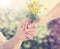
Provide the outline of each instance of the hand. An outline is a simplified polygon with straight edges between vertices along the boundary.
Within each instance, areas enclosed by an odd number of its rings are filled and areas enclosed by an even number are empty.
[[[23,40],[27,40],[33,38],[34,35],[35,37],[35,30],[36,32],[35,28],[36,30],[35,25],[35,24],[31,22],[31,19],[30,18],[26,18],[26,19],[22,21],[16,33],[16,35],[19,39],[25,41]]]

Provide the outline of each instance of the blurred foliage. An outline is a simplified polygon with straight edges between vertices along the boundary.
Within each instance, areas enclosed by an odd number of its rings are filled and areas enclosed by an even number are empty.
[[[0,13],[0,30],[4,35],[4,37],[5,35],[7,39],[9,39],[14,36],[18,26],[19,25],[21,20],[25,17],[25,12],[19,12],[14,10],[10,10],[6,12],[2,11],[4,12]],[[21,16],[21,17],[20,18],[20,16]]]
[[[41,43],[36,40],[28,40],[23,42],[21,46],[21,49],[51,49],[51,45],[47,38],[42,38],[44,39],[39,39],[43,41]],[[27,44],[29,47],[29,48],[26,46]]]

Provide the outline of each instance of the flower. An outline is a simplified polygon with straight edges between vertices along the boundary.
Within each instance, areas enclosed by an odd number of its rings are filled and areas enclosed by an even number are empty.
[[[34,14],[37,14],[38,12],[38,10],[32,10],[33,15]]]
[[[31,10],[33,9],[29,6],[27,6],[28,13],[29,12],[33,11]]]
[[[38,5],[34,5],[33,8],[32,12],[33,14],[37,14],[39,10],[39,6]]]
[[[37,0],[32,0],[32,2],[31,2],[33,5],[36,4]]]
[[[36,0],[32,0],[31,3],[30,2],[27,6],[27,11],[35,15],[36,14],[37,14],[39,10],[39,7],[37,1],[38,0],[34,1]]]
[[[48,11],[48,8],[43,8],[47,11]]]
[[[33,9],[38,10],[39,8],[39,6],[38,5],[34,5],[33,8]]]

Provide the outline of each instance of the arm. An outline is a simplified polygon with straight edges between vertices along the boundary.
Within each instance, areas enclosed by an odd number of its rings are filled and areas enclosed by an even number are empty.
[[[55,7],[45,15],[41,16],[40,18],[41,20],[36,24],[39,25],[45,24],[54,19],[59,17],[60,15],[60,2],[55,6],[57,7]]]
[[[4,44],[6,41],[7,43],[7,40],[0,31],[0,46]]]
[[[20,46],[21,45],[23,41],[21,40],[17,37],[13,37],[13,38],[4,43],[0,49],[13,49],[17,48],[18,49],[17,45]]]
[[[60,1],[48,14],[46,14],[46,19],[47,23],[52,20],[59,17],[60,15]]]

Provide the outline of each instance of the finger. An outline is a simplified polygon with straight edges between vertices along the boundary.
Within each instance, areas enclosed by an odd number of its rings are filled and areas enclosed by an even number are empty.
[[[21,22],[20,27],[25,29],[26,28],[28,24],[31,20],[30,18],[26,18]]]
[[[31,24],[31,19],[28,19],[25,23],[24,28],[27,29],[29,24]]]
[[[25,32],[35,32],[36,31],[35,27],[34,29],[26,29]]]
[[[25,32],[25,34],[35,35],[35,32],[30,32],[32,31],[28,32]]]
[[[30,32],[28,33],[24,33],[27,35],[36,36],[36,33],[35,32],[31,33]]]
[[[33,37],[33,35],[28,35],[30,34],[26,35],[27,40],[28,39],[32,39]]]
[[[26,18],[23,23],[22,26],[23,24],[24,29],[27,28],[28,24],[32,23],[31,22],[31,19],[30,18]]]
[[[33,23],[29,25],[28,26],[29,29],[35,28],[35,24]]]
[[[21,23],[23,24],[32,20],[29,18],[25,18],[24,21],[23,19]]]
[[[36,31],[35,29],[33,30],[32,28],[30,31],[30,29],[26,31],[25,30],[25,34],[35,35]]]

